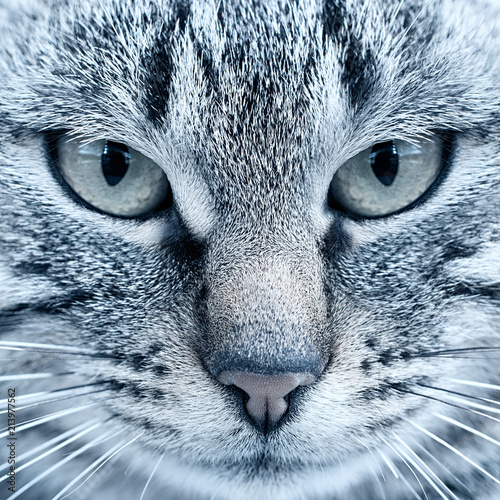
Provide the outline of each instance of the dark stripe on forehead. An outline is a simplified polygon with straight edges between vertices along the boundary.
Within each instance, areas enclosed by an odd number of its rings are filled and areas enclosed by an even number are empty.
[[[376,78],[376,61],[373,53],[369,48],[364,50],[361,40],[353,31],[359,19],[346,9],[344,3],[337,0],[325,0],[322,16],[324,31],[324,40],[330,39],[334,41],[338,48],[338,53],[342,55],[341,66],[342,64],[341,83],[347,92],[351,105],[356,108],[362,106],[370,93]]]
[[[153,45],[145,54],[142,64],[144,66],[146,75],[144,103],[148,118],[155,123],[161,122],[167,112],[173,73],[175,69],[172,52],[173,37],[178,26],[178,36],[182,35],[186,31],[191,10],[191,3],[187,1],[180,1],[175,5],[170,19],[159,19],[160,13],[152,9],[150,15],[145,15],[143,20],[145,25],[158,25],[160,28]]]

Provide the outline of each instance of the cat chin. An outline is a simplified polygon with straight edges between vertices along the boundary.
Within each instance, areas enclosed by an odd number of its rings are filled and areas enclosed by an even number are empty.
[[[256,433],[249,432],[244,438],[240,435],[239,440],[221,437],[204,441],[197,439],[195,445],[183,441],[173,442],[168,438],[149,437],[147,446],[150,452],[157,453],[158,443],[162,443],[162,448],[171,460],[183,465],[187,470],[191,468],[204,470],[208,475],[238,477],[242,480],[261,480],[268,481],[277,479],[290,480],[290,476],[303,474],[309,477],[314,471],[338,468],[339,460],[348,460],[365,452],[365,447],[358,442],[352,440],[349,435],[340,435],[336,438],[324,435],[324,441],[329,445],[319,452],[314,446],[308,446],[307,439],[297,444],[293,439],[293,432],[283,433],[277,432],[275,436],[266,439]],[[300,434],[300,427],[294,430]],[[338,446],[335,445],[335,440],[339,442]]]
[[[353,460],[340,463],[335,455],[330,464],[305,467],[299,464],[278,465],[270,461],[265,460],[251,464],[247,462],[222,467],[218,465],[214,467],[182,463],[174,456],[165,455],[157,473],[174,489],[179,489],[186,499],[198,498],[203,499],[208,498],[249,500],[257,498],[261,500],[291,500],[305,498],[306,494],[315,498],[332,498],[332,492],[336,492],[340,497],[357,484],[361,471],[370,469],[370,457],[357,455]],[[366,489],[364,498],[369,498],[369,491]],[[364,491],[365,485],[358,490]]]
[[[263,481],[263,483],[272,482],[282,480],[289,481],[292,476],[303,474],[309,477],[311,473],[320,468],[332,469],[338,467],[338,461],[334,459],[320,463],[311,459],[310,462],[294,460],[289,460],[269,454],[257,456],[253,459],[240,460],[239,457],[234,457],[233,462],[228,460],[214,463],[207,460],[197,460],[193,463],[185,464],[190,467],[198,467],[213,475],[220,475],[225,476],[238,477],[242,480]]]

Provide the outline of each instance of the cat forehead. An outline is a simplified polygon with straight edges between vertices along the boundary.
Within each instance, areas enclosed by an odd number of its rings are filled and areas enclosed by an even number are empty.
[[[471,14],[463,2],[443,2],[438,6],[420,1],[392,2],[312,1],[290,2],[140,2],[107,0],[91,2],[56,2],[43,5],[19,2],[30,16],[10,13],[14,26],[9,32],[22,36],[17,47],[7,47],[19,57],[8,73],[9,88],[1,92],[2,108],[10,119],[39,129],[62,129],[87,138],[110,138],[130,144],[161,163],[175,151],[205,174],[214,188],[230,185],[272,191],[273,184],[261,179],[278,178],[282,186],[311,176],[321,154],[334,166],[370,144],[393,137],[405,137],[407,129],[419,136],[443,128],[459,129],[491,119],[492,110],[481,96],[491,92],[491,73],[499,69],[487,67],[488,53],[494,49],[487,42],[488,29],[482,30],[482,40],[460,22],[455,25],[452,18]],[[458,54],[453,40],[464,35],[463,29],[472,42]]]
[[[367,122],[377,118],[369,104],[386,100],[404,116],[404,105],[410,98],[421,115],[414,124],[417,130],[429,125],[431,111],[427,101],[431,87],[435,104],[444,96],[462,93],[455,67],[469,58],[471,83],[479,82],[485,73],[473,70],[484,64],[493,42],[487,44],[488,29],[484,27],[481,40],[473,28],[484,19],[475,19],[466,3],[458,0],[441,2],[439,6],[423,1],[356,2],[335,0],[284,2],[136,1],[55,1],[42,4],[17,0],[15,9],[9,9],[4,17],[5,59],[12,66],[5,69],[7,76],[34,91],[29,97],[37,104],[40,119],[58,121],[57,108],[66,121],[70,110],[80,124],[86,115],[89,119],[84,124],[90,133],[112,124],[117,129],[126,116],[128,128],[152,123],[158,126],[172,124],[175,102],[184,97],[183,110],[202,112],[214,124],[214,117],[237,113],[236,120],[275,116],[295,105],[298,112],[317,111],[314,105],[329,102],[339,116],[338,123],[353,115]],[[470,47],[455,51],[454,39],[470,35]],[[384,88],[392,88],[393,95],[384,94]],[[462,20],[466,15],[472,32]],[[10,43],[9,34],[18,43]],[[434,108],[434,120],[440,117]]]

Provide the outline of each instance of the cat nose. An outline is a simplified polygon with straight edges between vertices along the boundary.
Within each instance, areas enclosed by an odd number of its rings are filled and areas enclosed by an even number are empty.
[[[227,370],[219,373],[218,380],[222,383],[229,386],[235,386],[243,391],[248,397],[245,404],[245,410],[258,430],[266,434],[276,427],[289,408],[290,398],[293,392],[297,387],[310,384],[317,379],[312,373],[303,372],[295,373],[290,372],[270,375],[234,370]]]

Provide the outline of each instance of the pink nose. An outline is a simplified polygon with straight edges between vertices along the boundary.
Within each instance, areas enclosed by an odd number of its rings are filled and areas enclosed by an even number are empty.
[[[244,391],[249,397],[246,406],[246,411],[254,422],[265,432],[276,425],[288,410],[289,402],[284,398],[299,386],[311,384],[317,378],[310,373],[285,373],[272,375],[268,375],[234,370],[227,370],[219,373],[218,380],[225,385],[233,385]]]

